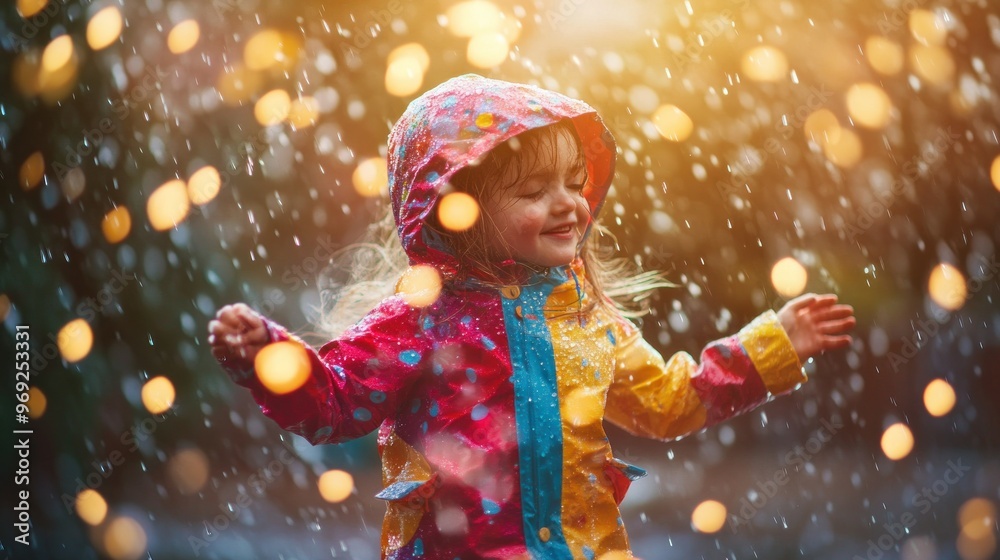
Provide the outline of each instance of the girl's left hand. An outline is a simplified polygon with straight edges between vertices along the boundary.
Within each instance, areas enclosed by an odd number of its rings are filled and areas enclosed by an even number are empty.
[[[777,313],[779,319],[801,361],[824,351],[848,346],[852,340],[851,336],[844,334],[856,324],[852,305],[834,305],[839,297],[835,294],[818,295],[810,293],[798,297],[787,302]]]

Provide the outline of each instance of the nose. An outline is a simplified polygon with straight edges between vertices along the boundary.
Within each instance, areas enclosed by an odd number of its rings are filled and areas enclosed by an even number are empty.
[[[568,187],[564,182],[557,191],[557,194],[553,210],[558,213],[564,213],[574,211],[577,203],[574,193]]]

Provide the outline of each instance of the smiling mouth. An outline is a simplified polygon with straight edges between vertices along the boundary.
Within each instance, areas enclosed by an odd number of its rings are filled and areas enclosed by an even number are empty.
[[[573,230],[571,225],[567,225],[561,227],[550,230],[543,232],[543,234],[564,234],[569,233]]]

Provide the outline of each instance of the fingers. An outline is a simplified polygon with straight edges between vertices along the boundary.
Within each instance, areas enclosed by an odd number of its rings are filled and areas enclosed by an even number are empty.
[[[814,318],[819,321],[825,321],[845,318],[853,316],[854,308],[849,305],[834,305],[815,311],[814,314]]]
[[[809,293],[800,296],[788,302],[784,305],[793,311],[797,312],[812,305],[816,298],[816,294]]]
[[[837,349],[849,346],[852,341],[852,337],[848,335],[844,335],[840,336],[828,336],[823,338],[823,350],[830,350]]]
[[[826,321],[822,322],[817,325],[817,329],[820,333],[827,334],[831,334],[840,333],[848,330],[856,324],[856,320],[853,316],[840,320]]]

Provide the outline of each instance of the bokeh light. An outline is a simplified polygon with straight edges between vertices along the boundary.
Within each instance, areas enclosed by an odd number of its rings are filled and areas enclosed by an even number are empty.
[[[41,418],[45,413],[47,406],[47,399],[44,393],[37,387],[32,387],[29,389],[28,412],[28,416],[33,419]]]
[[[771,269],[771,282],[777,292],[782,296],[788,298],[794,297],[800,295],[805,288],[808,278],[808,274],[804,266],[792,257],[785,257],[776,262]]]
[[[932,269],[928,282],[928,291],[931,298],[935,303],[946,310],[953,311],[962,307],[967,299],[967,291],[965,275],[953,265],[946,263],[941,263]]]
[[[461,192],[452,192],[441,198],[438,209],[438,218],[441,226],[449,230],[458,232],[467,230],[473,226],[479,218],[480,208],[475,198],[468,194]]]
[[[477,35],[500,30],[503,17],[501,10],[491,2],[483,0],[471,0],[454,4],[447,9],[446,14],[449,31],[459,37],[473,37]]]
[[[77,495],[74,503],[77,514],[85,523],[94,526],[99,525],[105,518],[108,511],[108,506],[102,495],[93,489],[88,488],[83,490]]]
[[[188,214],[190,207],[190,203],[185,182],[181,180],[175,179],[167,182],[156,189],[149,197],[147,204],[147,215],[150,223],[154,230],[161,231],[170,229],[184,221]]]
[[[200,36],[200,26],[197,21],[189,19],[181,22],[174,26],[168,35],[167,41],[168,49],[174,54],[181,54],[190,50],[198,43]]]
[[[141,396],[143,404],[148,411],[152,414],[161,414],[167,411],[173,406],[176,395],[175,389],[171,381],[163,376],[157,376],[147,381],[142,387]]]
[[[948,50],[944,47],[920,45],[913,45],[910,50],[910,64],[917,75],[933,85],[943,86],[951,83],[955,72],[955,64]]]
[[[704,533],[716,533],[724,526],[726,519],[727,509],[722,503],[715,500],[706,500],[697,505],[691,516],[691,523],[693,528],[698,531]]]
[[[127,516],[121,516],[111,521],[108,526],[104,535],[104,547],[110,557],[114,560],[138,560],[146,550],[147,538],[144,528],[135,520]]]
[[[282,123],[288,116],[291,110],[291,100],[289,95],[286,91],[279,89],[275,89],[264,94],[256,103],[254,109],[254,115],[258,123],[264,126],[272,126]]]
[[[762,82],[776,82],[784,79],[788,73],[788,62],[784,52],[774,46],[758,46],[746,52],[743,57],[741,67],[743,72],[749,79]]]
[[[311,375],[311,366],[308,354],[300,343],[293,341],[281,341],[269,344],[260,350],[254,360],[254,366],[258,377],[262,384],[270,391],[275,394],[281,395],[293,392],[303,386]]]
[[[956,402],[956,394],[952,386],[946,381],[942,379],[935,379],[928,384],[924,391],[923,398],[925,407],[932,416],[938,417],[943,416],[952,410]]]
[[[315,125],[319,117],[319,103],[313,96],[303,96],[292,101],[289,111],[288,117],[288,121],[294,128],[299,129],[306,128]]]
[[[27,19],[33,17],[46,7],[48,0],[17,0],[16,8],[22,18]]]
[[[898,74],[903,68],[905,60],[905,54],[902,46],[888,38],[877,35],[873,35],[866,40],[864,51],[867,59],[872,68],[878,72],[884,75],[890,76]]]
[[[122,205],[109,211],[102,220],[101,226],[102,232],[107,242],[112,244],[119,243],[127,237],[131,229],[131,216],[127,208]]]
[[[675,105],[667,104],[659,107],[652,116],[652,121],[658,133],[665,139],[675,142],[682,142],[688,138],[693,130],[693,121],[685,112]]]
[[[115,6],[109,6],[102,9],[95,14],[88,23],[86,34],[88,45],[95,51],[103,49],[114,43],[120,37],[123,25],[123,21],[120,10]]]
[[[914,439],[911,431],[908,426],[902,423],[895,423],[888,427],[883,433],[881,440],[881,447],[885,456],[892,460],[897,461],[906,457],[912,450],[914,443]]]
[[[352,181],[355,191],[361,195],[367,197],[377,197],[386,194],[388,190],[388,173],[386,159],[377,157],[364,160],[357,166],[352,175]]]
[[[67,362],[74,363],[80,361],[89,354],[93,344],[93,333],[88,323],[83,319],[74,319],[62,327],[59,332],[57,338],[57,344],[62,356]]]
[[[186,448],[180,450],[171,457],[167,466],[170,477],[181,494],[190,495],[199,492],[209,480],[210,466],[208,458],[204,452],[197,448]]]
[[[827,137],[826,141],[822,143],[824,155],[833,163],[839,167],[844,168],[851,168],[858,164],[863,154],[863,148],[860,137],[852,130],[847,128],[841,128],[838,133]]]
[[[442,288],[442,281],[439,272],[434,267],[426,265],[412,265],[401,276],[396,285],[395,292],[411,306],[419,308],[427,307],[436,301]]]
[[[871,83],[860,83],[853,86],[849,89],[846,95],[847,108],[853,120],[858,124],[867,128],[878,129],[884,128],[889,122],[893,107],[888,95],[881,87]]]
[[[508,57],[510,46],[505,36],[499,32],[485,32],[474,35],[470,40],[467,49],[467,59],[474,66],[485,69],[494,67],[503,63]]]
[[[42,179],[44,175],[45,162],[44,157],[41,152],[36,151],[29,156],[22,164],[19,171],[19,183],[22,189],[29,190],[35,188]]]
[[[187,191],[190,202],[196,205],[203,205],[212,201],[217,195],[221,186],[221,178],[219,172],[211,165],[202,167],[193,173],[187,182]]]
[[[601,421],[604,415],[604,402],[603,395],[600,391],[585,387],[581,387],[571,391],[566,397],[562,405],[563,415],[575,426],[584,426]]]
[[[349,497],[353,491],[354,487],[354,483],[352,475],[346,471],[333,469],[325,472],[319,477],[317,483],[319,492],[323,499],[331,503],[340,503]]]
[[[947,29],[944,21],[935,12],[925,9],[919,8],[913,10],[910,14],[908,21],[909,30],[914,39],[923,45],[936,46],[943,46],[947,38]]]

